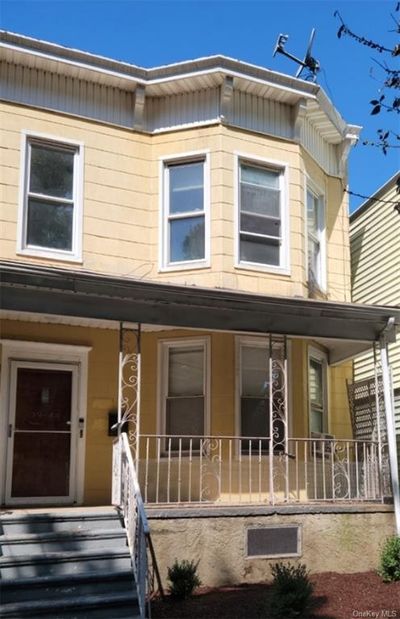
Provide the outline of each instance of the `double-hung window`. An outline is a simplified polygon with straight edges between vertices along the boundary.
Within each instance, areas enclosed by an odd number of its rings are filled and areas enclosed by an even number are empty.
[[[29,137],[26,144],[25,171],[21,229],[19,244],[19,250],[28,253],[64,259],[79,259],[81,250],[81,235],[80,226],[81,222],[80,185],[80,161],[82,147],[63,143]]]
[[[284,218],[283,195],[284,174],[283,169],[271,168],[245,161],[239,161],[239,264],[261,265],[274,268],[287,268],[287,242]]]
[[[164,189],[163,194],[164,210],[164,230],[163,267],[183,267],[204,266],[208,259],[207,252],[208,240],[207,169],[207,158],[194,159],[164,163]]]
[[[170,441],[170,447],[172,451],[194,449],[199,449],[200,443],[199,439],[179,438],[180,435],[193,437],[205,435],[206,413],[208,397],[207,356],[207,339],[197,339],[188,341],[162,342],[162,391],[161,395],[162,425],[163,433],[173,437]],[[169,447],[168,442],[164,448]]]
[[[326,390],[327,376],[327,366],[326,359],[323,353],[315,350],[316,351],[310,351],[309,358],[308,383],[309,383],[309,401],[310,429],[311,433],[321,434],[327,431],[327,395]]]
[[[270,437],[270,392],[269,355],[267,343],[262,341],[256,342],[247,339],[239,341],[239,366],[240,370],[239,381],[239,413],[240,437]],[[274,424],[273,437],[277,443],[283,440],[282,429],[282,424]],[[242,452],[246,453],[250,448],[250,442],[242,439]],[[268,450],[268,440],[261,441],[261,449]],[[259,449],[259,441],[252,441],[252,448],[255,451]]]
[[[307,232],[308,254],[308,279],[310,284],[316,285],[321,289],[325,289],[326,285],[325,264],[325,230],[323,201],[323,197],[308,188],[307,191]]]

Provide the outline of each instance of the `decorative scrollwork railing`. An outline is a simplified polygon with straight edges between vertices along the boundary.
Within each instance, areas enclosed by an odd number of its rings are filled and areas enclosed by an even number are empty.
[[[385,478],[385,469],[380,467],[379,446],[376,441],[360,441],[330,438],[291,438],[277,442],[276,437],[199,436],[179,435],[140,435],[140,481],[145,503],[152,504],[267,504],[336,501],[378,501],[390,493]]]

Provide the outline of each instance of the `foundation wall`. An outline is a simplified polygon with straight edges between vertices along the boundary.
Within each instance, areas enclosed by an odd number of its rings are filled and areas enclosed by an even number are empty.
[[[331,506],[296,508],[248,510],[238,508],[229,510],[192,510],[191,517],[189,511],[172,510],[175,517],[168,517],[168,511],[149,510],[150,528],[163,583],[167,586],[167,568],[172,565],[175,559],[181,560],[185,559],[199,561],[199,575],[203,585],[214,586],[242,583],[255,583],[271,579],[271,566],[278,561],[289,561],[293,563],[305,563],[312,573],[333,571],[341,573],[362,572],[377,569],[381,548],[387,536],[392,535],[396,532],[392,507],[383,505],[349,507]],[[247,528],[252,527],[266,527],[272,525],[299,525],[301,530],[301,556],[297,558],[246,558]]]

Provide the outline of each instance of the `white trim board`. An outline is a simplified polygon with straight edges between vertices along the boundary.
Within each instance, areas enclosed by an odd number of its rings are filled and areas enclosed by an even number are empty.
[[[0,468],[3,472],[0,477],[0,505],[5,502],[5,490],[8,438],[7,428],[9,420],[9,413],[11,393],[11,384],[12,364],[17,361],[35,363],[38,367],[42,365],[57,364],[69,365],[71,369],[76,368],[77,376],[77,409],[75,413],[76,418],[83,418],[84,422],[82,434],[77,439],[75,470],[75,493],[72,502],[76,504],[82,504],[84,496],[84,475],[86,431],[87,396],[88,354],[92,347],[17,340],[1,339],[0,343],[2,347],[1,363],[0,404]],[[37,504],[45,503],[45,500],[38,499]],[[58,499],[54,499],[51,503],[56,503]]]

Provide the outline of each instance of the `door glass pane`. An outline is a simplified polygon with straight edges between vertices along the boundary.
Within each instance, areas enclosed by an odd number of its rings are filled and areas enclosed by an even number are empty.
[[[280,262],[280,245],[279,240],[248,236],[244,234],[240,234],[240,260],[267,265],[279,266]]]
[[[29,368],[18,368],[17,379],[16,412],[15,429],[22,430],[70,431],[71,411],[71,401],[72,373],[67,371],[54,371]]]
[[[203,347],[198,347],[188,348],[169,348],[168,392],[168,396],[203,395],[204,385],[204,351]]]
[[[203,186],[203,176],[204,162],[196,162],[169,167],[169,185],[170,189],[169,202],[169,210],[171,215],[172,214],[201,210],[204,210]]]
[[[72,250],[73,205],[57,203],[30,198],[28,202],[27,235],[27,244],[42,247],[66,250]]]
[[[70,446],[71,434],[67,434],[16,432],[14,438],[13,472],[11,497],[54,497],[69,496],[70,468]]]
[[[31,145],[31,158],[30,191],[56,197],[72,199],[73,195],[73,179],[74,153],[70,151],[61,150],[38,145]]]
[[[173,220],[170,223],[170,262],[176,262],[205,259],[205,239],[204,216],[200,217],[195,217]]]

